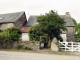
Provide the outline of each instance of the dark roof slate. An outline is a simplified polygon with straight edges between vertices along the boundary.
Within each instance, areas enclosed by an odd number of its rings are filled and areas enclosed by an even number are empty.
[[[60,15],[60,17],[64,19],[66,23],[65,26],[75,26],[73,22],[71,17],[69,16],[64,15]],[[27,25],[28,26],[32,26],[36,24],[37,16],[31,15],[28,20]]]
[[[32,26],[36,24],[37,16],[33,15],[31,15],[28,20],[27,25],[28,26]]]
[[[23,11],[21,12],[17,12],[4,14],[0,14],[0,23],[3,23],[14,22],[24,13],[26,12]]]
[[[61,19],[62,17],[66,23],[65,26],[75,26],[72,20],[71,16],[61,15],[60,14]]]

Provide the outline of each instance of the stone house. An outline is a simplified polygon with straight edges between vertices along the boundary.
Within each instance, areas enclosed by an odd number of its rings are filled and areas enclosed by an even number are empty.
[[[24,25],[26,25],[27,21],[26,16],[24,11],[20,12],[17,12],[4,14],[0,14],[0,30],[5,30],[3,29],[9,28],[15,26],[19,28],[23,26]]]
[[[75,26],[72,20],[72,18],[70,14],[68,13],[70,12],[66,12],[65,15],[60,15],[61,18],[65,18],[64,19],[66,23],[65,25],[67,29],[68,30],[64,32],[63,30],[61,35],[62,37],[64,42],[67,41],[75,41],[74,37],[75,31],[74,32],[75,29],[74,28]]]
[[[67,29],[67,31],[62,31],[61,37],[62,36],[64,42],[67,41],[74,41],[74,28],[75,26],[69,13],[70,12],[66,12],[65,15],[60,15],[61,18],[64,18],[64,21],[67,23],[65,25]],[[36,22],[37,16],[33,15],[31,15],[28,20],[27,25],[29,27],[33,26],[34,25],[38,23]],[[27,31],[26,33],[28,33]]]
[[[29,41],[28,31],[30,27],[38,23],[36,22],[37,16],[33,15],[30,16],[28,20],[29,21],[27,21],[26,16],[24,11],[21,12],[17,12],[4,14],[0,14],[0,30],[5,30],[3,29],[9,28],[15,26],[19,28],[20,28],[20,29],[22,33],[22,37],[20,38],[24,41]],[[64,15],[60,15],[63,19],[64,17],[64,19],[66,23],[65,25],[67,29],[67,31],[62,31],[63,33],[61,35],[63,39],[63,41],[74,41],[74,27],[75,27],[71,17],[69,13],[70,12],[66,12],[66,14]],[[26,24],[27,23],[27,26]]]

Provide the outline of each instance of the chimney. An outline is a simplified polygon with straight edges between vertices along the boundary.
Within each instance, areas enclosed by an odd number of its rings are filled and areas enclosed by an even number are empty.
[[[69,12],[66,12],[65,14],[66,16],[70,16]]]

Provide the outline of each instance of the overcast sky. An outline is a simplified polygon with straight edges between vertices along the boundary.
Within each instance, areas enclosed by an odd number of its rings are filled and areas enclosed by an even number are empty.
[[[0,14],[8,13],[21,11],[25,11],[27,16],[28,12],[30,15],[36,15],[43,14],[50,11],[51,10],[57,10],[59,15],[64,15],[66,11],[67,12],[70,12],[71,16],[75,19],[76,19],[77,22],[80,23],[80,0],[0,0]]]

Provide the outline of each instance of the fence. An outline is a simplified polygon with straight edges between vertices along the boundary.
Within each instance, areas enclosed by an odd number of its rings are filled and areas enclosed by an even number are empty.
[[[62,51],[69,51],[74,52],[75,51],[80,52],[80,42],[59,42],[59,49]]]

